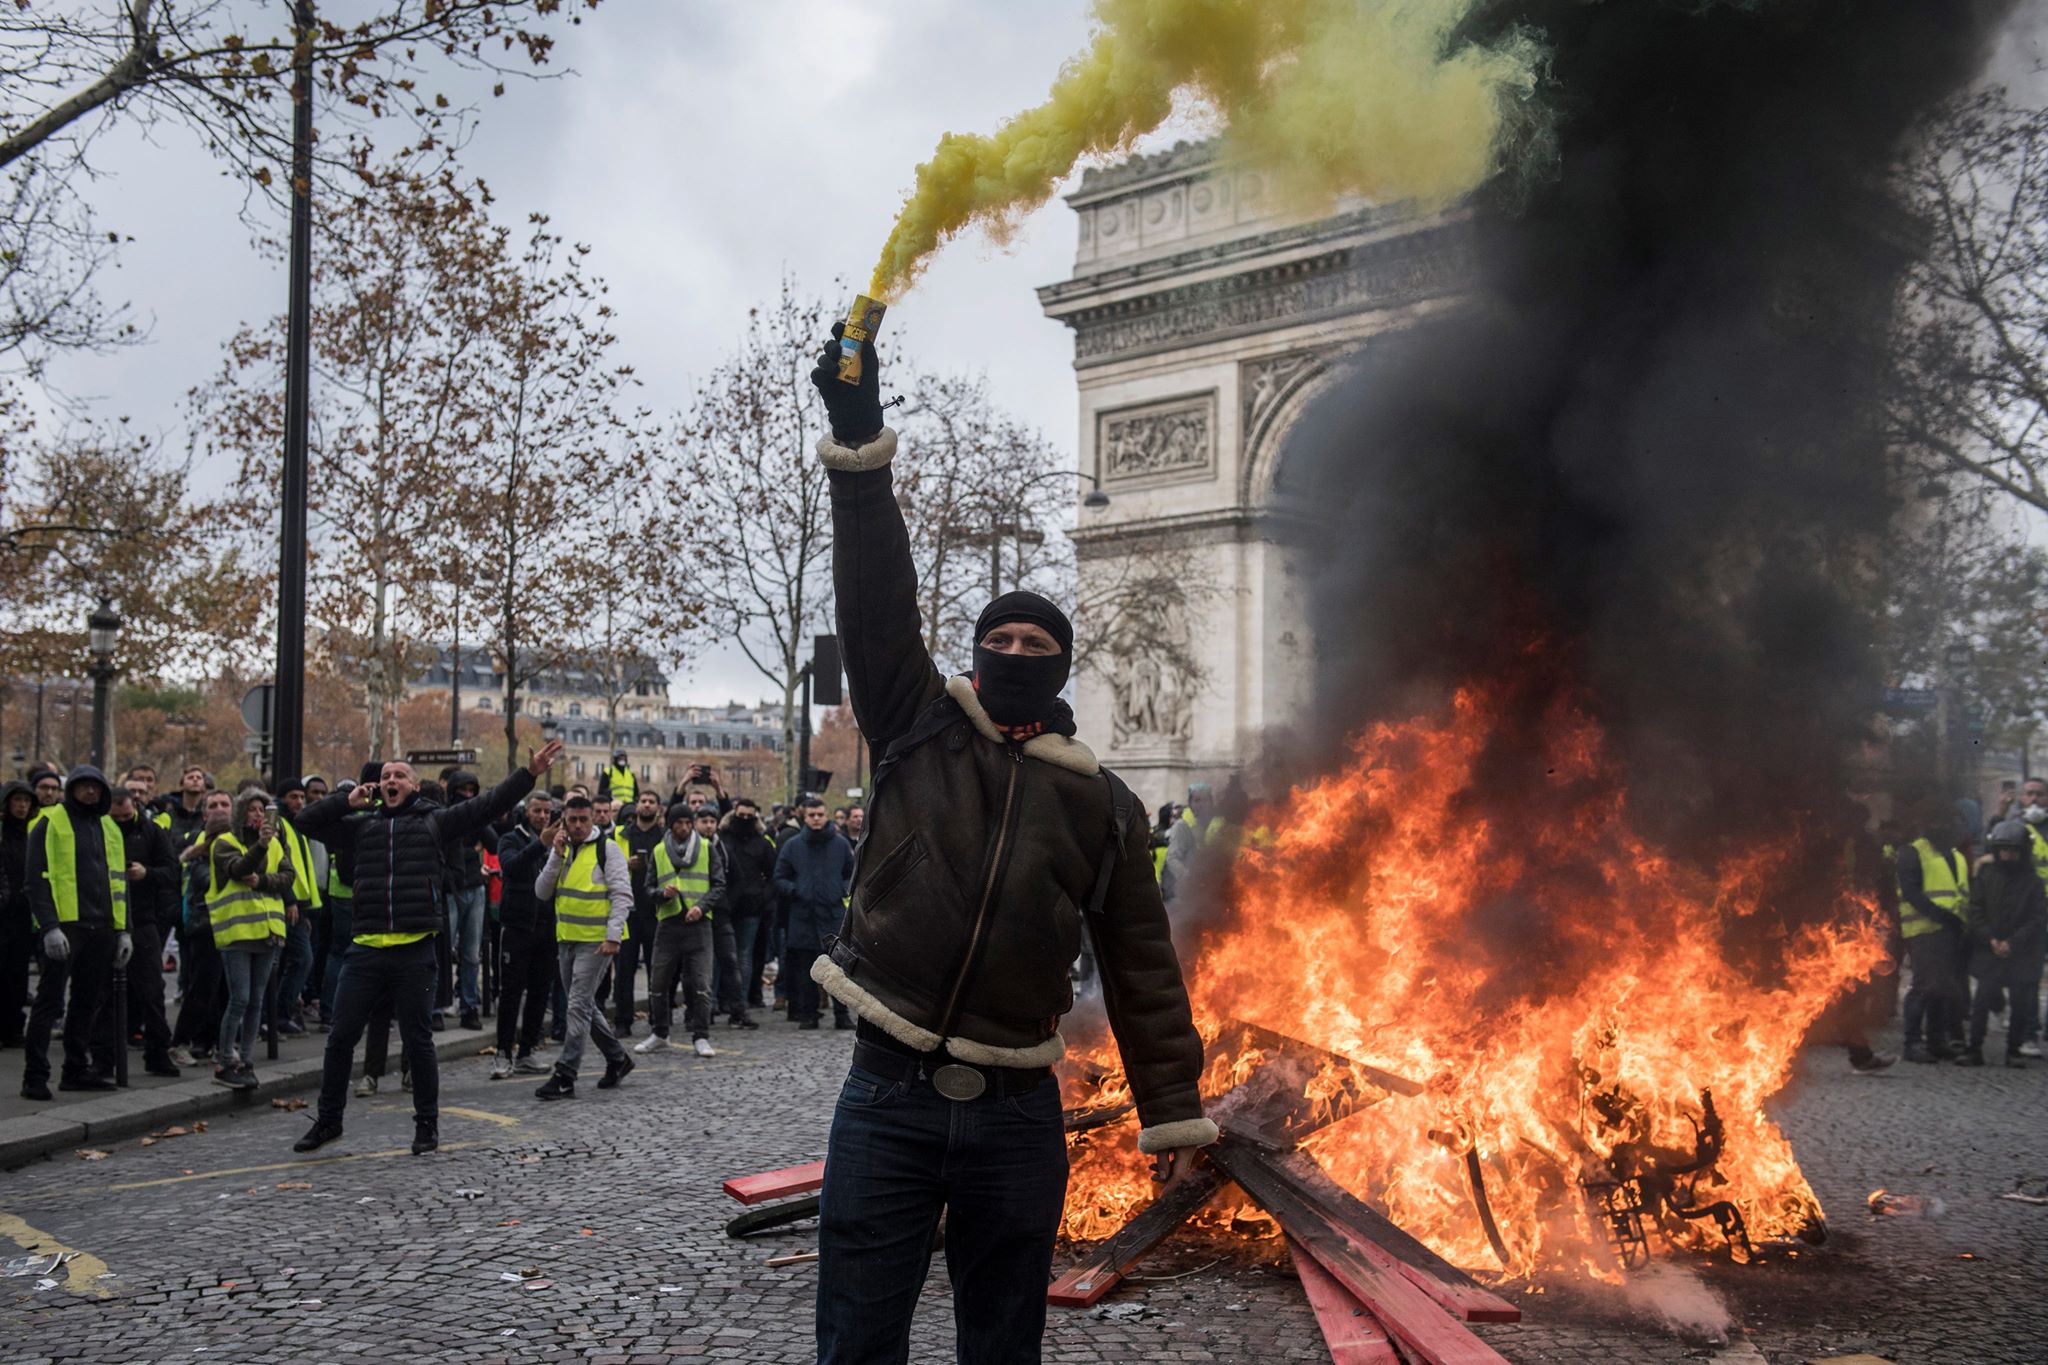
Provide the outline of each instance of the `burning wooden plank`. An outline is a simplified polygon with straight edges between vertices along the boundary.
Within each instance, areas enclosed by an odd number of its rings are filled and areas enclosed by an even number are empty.
[[[1091,1306],[1113,1289],[1130,1266],[1153,1249],[1209,1199],[1223,1183],[1222,1176],[1209,1164],[1198,1165],[1180,1184],[1163,1193],[1122,1227],[1115,1235],[1092,1250],[1087,1261],[1063,1274],[1048,1290],[1049,1305],[1074,1308]]]
[[[1271,1171],[1265,1154],[1226,1142],[1206,1150],[1212,1160],[1269,1213],[1349,1293],[1374,1315],[1404,1349],[1432,1365],[1507,1365],[1505,1359],[1453,1319],[1422,1287],[1399,1269],[1369,1257],[1352,1238]]]
[[[1402,1365],[1387,1333],[1358,1300],[1342,1287],[1301,1245],[1289,1237],[1288,1246],[1308,1300],[1314,1310],[1334,1365]]]

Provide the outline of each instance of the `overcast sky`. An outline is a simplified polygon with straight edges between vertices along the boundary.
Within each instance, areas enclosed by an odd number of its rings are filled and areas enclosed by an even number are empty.
[[[1060,64],[1088,38],[1084,0],[609,0],[579,27],[558,26],[560,80],[510,83],[505,98],[487,100],[465,164],[493,187],[500,221],[515,225],[541,210],[567,237],[592,244],[591,266],[611,283],[624,359],[637,366],[657,410],[684,407],[697,378],[737,340],[750,304],[772,296],[786,268],[813,291],[831,293],[835,277],[863,286],[916,166],[946,130],[984,131],[1040,98]],[[134,236],[106,288],[154,321],[151,344],[111,356],[69,359],[52,376],[65,391],[183,441],[184,393],[218,366],[221,344],[241,322],[283,311],[285,279],[237,217],[243,194],[194,140],[166,127],[153,142],[114,135],[95,154],[108,175],[93,195],[104,225]],[[892,312],[885,335],[907,328],[925,362],[988,371],[998,402],[1035,422],[1071,453],[1076,420],[1070,332],[1040,314],[1033,289],[1070,273],[1075,237],[1073,214],[1056,198],[1007,249],[963,238]],[[769,688],[734,650],[695,659],[674,687],[678,698],[701,702],[764,696]]]

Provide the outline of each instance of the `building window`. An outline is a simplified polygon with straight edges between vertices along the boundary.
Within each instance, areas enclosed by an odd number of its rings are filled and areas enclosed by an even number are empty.
[[[710,749],[710,739],[708,734],[700,732],[696,736],[696,744],[699,749]]]
[[[574,768],[574,774],[576,778],[581,779],[585,777],[585,760],[579,758],[575,761]]]
[[[730,750],[732,746],[732,736],[728,734],[720,737],[721,742],[720,746],[722,750]]]
[[[742,735],[740,741],[740,747],[742,751],[748,750],[751,746],[751,737]]]
[[[583,711],[580,703],[573,702],[568,705],[567,713],[570,717],[582,717]]]
[[[482,711],[490,711],[493,709],[492,700],[489,696],[483,696],[478,698],[475,705],[475,709]]]

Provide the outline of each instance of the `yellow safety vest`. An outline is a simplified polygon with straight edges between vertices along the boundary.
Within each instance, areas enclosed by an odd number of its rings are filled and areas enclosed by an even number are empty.
[[[2028,825],[2032,841],[2032,855],[2034,868],[2044,885],[2048,887],[2048,835],[2044,835],[2041,826]]]
[[[637,780],[631,768],[608,765],[605,771],[609,781],[608,792],[616,807],[630,807],[637,798]]]
[[[1921,838],[1909,845],[1917,852],[1921,864],[1923,888],[1926,898],[1938,908],[1961,917],[1968,888],[1968,869],[1960,857],[1938,853],[1927,839]],[[1910,938],[1941,931],[1945,925],[1922,914],[1905,898],[1901,887],[1901,937]]]
[[[655,869],[656,911],[658,920],[668,920],[684,912],[699,901],[709,891],[712,855],[711,840],[697,837],[697,856],[689,866],[678,869],[668,852],[668,841],[666,835],[654,848]],[[660,889],[674,886],[681,893],[679,897],[663,899],[659,897]],[[710,919],[712,914],[708,911],[703,918]]]
[[[31,834],[36,823],[44,824],[45,879],[49,884],[59,923],[76,923],[79,917],[76,836],[68,810],[61,803],[40,809],[31,820]],[[110,816],[101,816],[101,827],[110,888],[110,905],[116,931],[127,930],[127,859],[124,837]]]
[[[208,850],[208,887],[205,898],[215,946],[223,949],[242,942],[260,942],[272,937],[283,938],[286,932],[285,899],[267,890],[249,888],[238,882],[219,883],[214,851]],[[265,875],[278,873],[286,858],[282,841],[273,837],[268,846],[265,861]],[[222,834],[217,841],[239,856],[249,849],[234,834]]]
[[[1200,824],[1190,806],[1182,811],[1181,819],[1190,829],[1195,831],[1203,844],[1212,842],[1219,837],[1224,828],[1225,822],[1221,816],[1211,816],[1205,827]]]
[[[568,942],[601,942],[605,940],[610,914],[610,893],[597,877],[603,841],[600,837],[575,847],[560,871],[554,895],[557,940]],[[622,926],[621,939],[629,932]]]
[[[288,818],[280,816],[279,822],[282,835],[289,843],[294,875],[293,897],[298,903],[314,908],[320,908],[324,902],[320,888],[314,880],[313,867],[308,840],[298,832]]]
[[[1152,859],[1156,880],[1163,879],[1163,873],[1169,851],[1168,845],[1161,844],[1152,849]]]

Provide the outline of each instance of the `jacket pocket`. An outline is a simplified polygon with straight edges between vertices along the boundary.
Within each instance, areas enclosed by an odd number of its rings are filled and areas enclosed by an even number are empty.
[[[914,831],[896,845],[876,868],[873,874],[863,880],[859,888],[860,904],[865,907],[882,899],[926,858],[926,851],[920,835]]]

